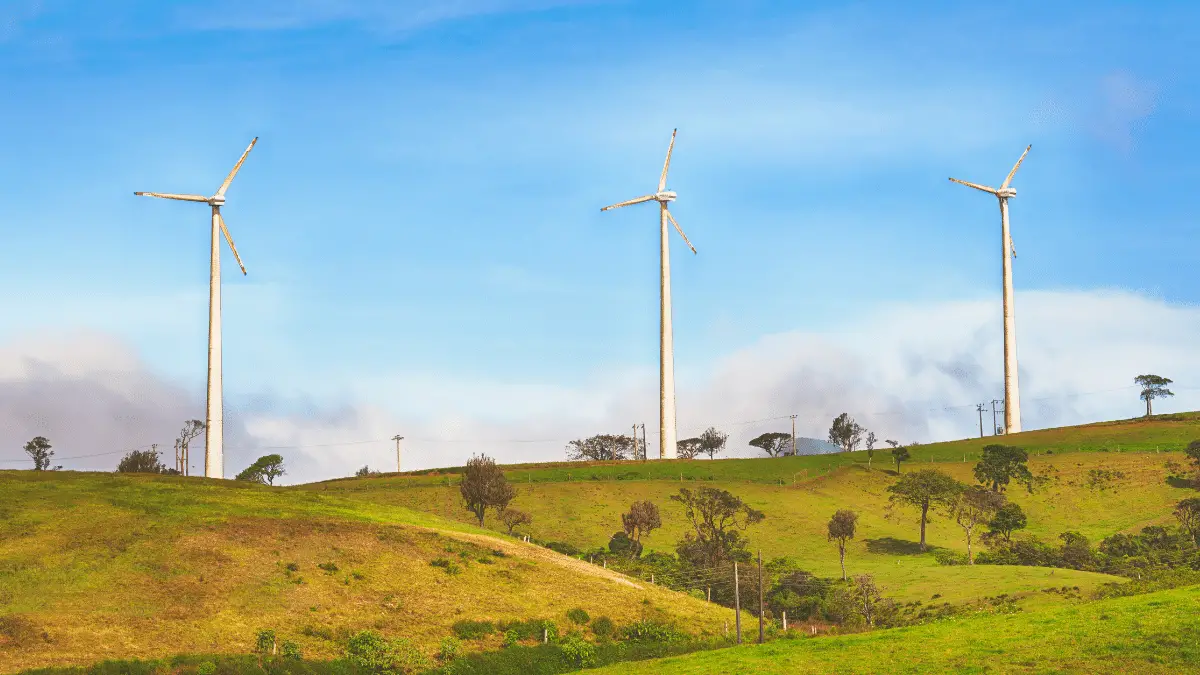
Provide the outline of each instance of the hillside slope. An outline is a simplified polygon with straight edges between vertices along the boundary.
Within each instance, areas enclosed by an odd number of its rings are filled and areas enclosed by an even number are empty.
[[[700,632],[719,632],[730,612],[546,550],[403,508],[250,484],[191,478],[52,472],[0,472],[0,673],[47,665],[82,665],[109,658],[158,657],[183,652],[244,653],[250,651],[257,630],[269,628],[299,643],[309,658],[338,657],[349,634],[366,628],[408,638],[429,653],[459,620],[551,619],[565,625],[565,611],[576,607],[626,623],[649,613],[671,618]]]

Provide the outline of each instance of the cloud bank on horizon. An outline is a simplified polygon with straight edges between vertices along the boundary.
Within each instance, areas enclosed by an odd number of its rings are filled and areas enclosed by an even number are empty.
[[[978,417],[973,404],[1001,397],[999,302],[980,300],[887,306],[825,332],[790,331],[764,337],[716,360],[710,367],[686,368],[678,386],[681,438],[714,424],[729,433],[729,456],[756,456],[746,441],[764,431],[790,429],[786,415],[797,414],[797,434],[823,438],[833,417],[846,411],[882,438],[925,442],[978,435]],[[226,476],[231,476],[260,454],[280,452],[290,466],[287,482],[302,482],[349,475],[363,465],[390,471],[394,465],[393,434],[403,434],[405,469],[460,465],[474,452],[485,452],[506,463],[563,459],[566,441],[596,433],[628,433],[633,422],[645,422],[652,458],[657,450],[657,378],[654,372],[601,375],[565,388],[520,381],[454,381],[385,372],[363,373],[354,393],[301,399],[272,392],[228,397]],[[1125,291],[1029,291],[1017,295],[1024,422],[1029,429],[1137,416],[1142,409],[1132,377],[1148,371],[1175,379],[1176,397],[1157,403],[1161,411],[1200,409],[1200,358],[1192,342],[1200,330],[1200,309]],[[24,460],[19,446],[35,434],[49,437],[70,469],[113,470],[123,449],[158,443],[170,465],[171,443],[184,419],[203,415],[202,395],[156,375],[124,343],[104,336],[83,334],[55,340],[29,339],[0,347],[0,467],[20,468]],[[421,414],[405,402],[424,400]]]

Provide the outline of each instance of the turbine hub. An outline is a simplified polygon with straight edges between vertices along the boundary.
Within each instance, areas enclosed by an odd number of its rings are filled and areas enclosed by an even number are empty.
[[[997,196],[1003,198],[1008,198],[1015,197],[1017,193],[1015,189],[1016,188],[1009,187],[1005,188],[1001,188],[997,190]]]
[[[672,191],[662,191],[655,194],[654,198],[658,201],[664,203],[668,202],[675,201],[677,197],[676,193]]]
[[[213,206],[218,207],[225,205],[225,197],[220,195],[214,195],[208,199],[208,203]]]

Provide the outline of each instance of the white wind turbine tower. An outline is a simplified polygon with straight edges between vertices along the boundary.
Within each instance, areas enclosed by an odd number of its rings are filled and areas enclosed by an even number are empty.
[[[1015,329],[1015,319],[1011,259],[1016,256],[1010,232],[1008,200],[1016,195],[1016,190],[1010,187],[1011,181],[1030,150],[1031,144],[1023,153],[998,189],[972,183],[953,178],[948,180],[992,194],[998,198],[1001,213],[1003,261],[1002,267],[1003,287],[1003,304],[1004,394],[1005,402],[1004,409],[1005,433],[1020,433],[1021,425]]]
[[[673,132],[656,193],[604,207],[603,211],[650,201],[658,201],[660,208],[660,257],[661,261],[660,282],[661,295],[660,304],[660,459],[673,459],[677,457],[677,439],[673,355],[673,340],[668,227],[669,220],[695,255],[696,250],[668,210],[668,203],[675,200],[677,196],[675,192],[665,190],[667,176],[677,129]]]
[[[220,236],[224,235],[244,275],[246,271],[220,212],[220,208],[225,202],[225,193],[257,141],[257,136],[252,141],[214,195],[210,197],[191,195],[145,192],[135,192],[135,195],[186,201],[208,203],[211,208],[210,300],[208,366],[207,398],[205,436],[206,451],[205,462],[205,476],[209,478],[223,478],[222,354],[221,333]]]

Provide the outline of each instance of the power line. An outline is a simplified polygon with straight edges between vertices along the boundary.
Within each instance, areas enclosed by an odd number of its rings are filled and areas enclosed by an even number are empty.
[[[132,451],[150,449],[153,444],[149,444],[134,448],[93,454],[62,457],[54,457],[55,461],[90,458],[120,454],[124,454]],[[30,461],[29,459],[18,459],[14,460],[0,460],[0,463],[24,463]]]

